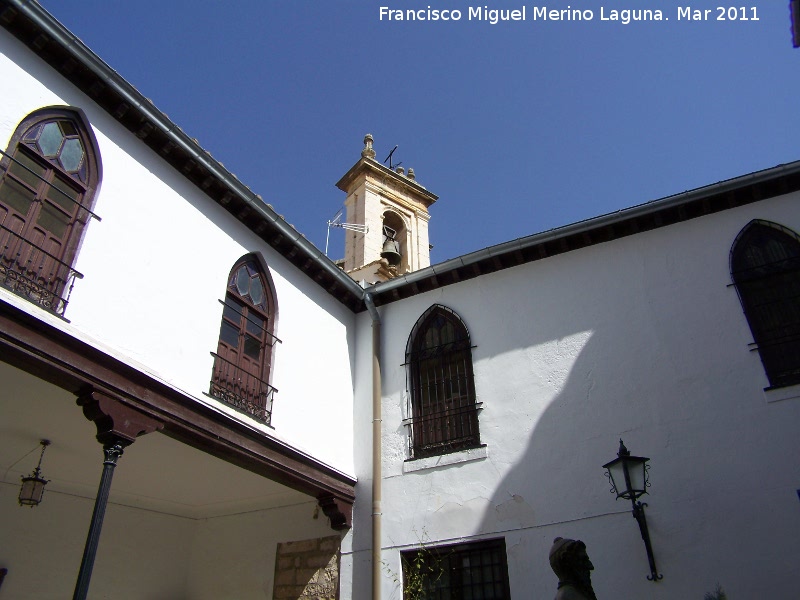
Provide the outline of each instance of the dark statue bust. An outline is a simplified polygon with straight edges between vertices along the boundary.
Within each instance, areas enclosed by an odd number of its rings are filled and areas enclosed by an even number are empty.
[[[594,568],[587,554],[585,544],[579,540],[574,540],[557,537],[554,541],[549,554],[550,565],[559,579],[558,590],[555,600],[597,600],[591,582],[590,573]]]

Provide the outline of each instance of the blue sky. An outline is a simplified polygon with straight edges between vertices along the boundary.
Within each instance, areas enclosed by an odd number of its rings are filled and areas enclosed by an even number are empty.
[[[681,0],[555,0],[534,4],[507,1],[415,0],[157,0],[42,0],[42,4],[77,36],[312,241],[324,249],[327,222],[341,206],[345,196],[333,185],[359,159],[364,133],[372,132],[380,161],[398,144],[394,159],[414,168],[419,182],[441,198],[431,209],[432,262],[438,262],[491,245],[780,164],[799,159],[800,49],[792,49],[787,0],[756,0],[735,4],[760,20],[716,21],[718,2],[697,2],[690,7],[711,10],[708,21],[677,20]],[[379,20],[379,6],[463,10],[461,21],[393,22]],[[467,19],[468,7],[526,8],[526,21],[490,23]],[[669,21],[624,23],[600,20],[601,6],[605,14],[626,8],[660,10]],[[534,21],[533,6],[593,10],[592,21]],[[331,236],[331,258],[344,254],[340,229]]]

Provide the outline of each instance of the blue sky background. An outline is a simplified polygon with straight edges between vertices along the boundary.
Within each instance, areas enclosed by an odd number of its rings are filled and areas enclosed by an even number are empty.
[[[534,22],[530,3],[525,22],[491,24],[466,20],[466,0],[226,0],[137,0],[42,0],[42,4],[77,36],[320,248],[324,248],[327,222],[341,206],[345,196],[333,185],[359,159],[364,133],[372,132],[379,161],[397,144],[394,160],[414,168],[419,182],[441,198],[431,209],[432,262],[439,262],[480,248],[798,159],[800,120],[800,49],[792,49],[788,0],[753,0],[733,6],[755,7],[759,21],[715,21],[718,2],[697,2],[691,7],[712,9],[709,22],[677,21],[678,0],[555,0],[535,6],[593,9],[596,19],[588,22]],[[465,17],[459,22],[380,22],[379,7],[461,9]],[[624,24],[599,20],[601,8],[661,9],[669,21]],[[339,229],[331,235],[331,258],[343,255],[343,237]],[[517,9],[523,2],[488,0],[473,5]]]

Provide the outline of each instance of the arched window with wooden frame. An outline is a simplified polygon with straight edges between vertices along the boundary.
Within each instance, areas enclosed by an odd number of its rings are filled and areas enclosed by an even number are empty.
[[[273,283],[268,270],[258,255],[250,254],[238,260],[229,274],[223,308],[217,352],[213,353],[214,361],[213,371],[209,394],[260,421],[269,425],[271,421],[273,396],[276,391],[270,384],[274,344],[280,341],[275,335],[277,308]]]
[[[69,107],[49,107],[33,112],[20,123],[0,161],[0,284],[57,314],[63,315],[75,279],[83,277],[72,268],[86,225],[91,217],[96,217],[92,210],[100,182],[102,168],[96,140],[83,112]]]
[[[480,446],[478,415],[480,406],[476,401],[470,336],[466,326],[460,317],[450,309],[438,304],[430,307],[419,319],[413,328],[407,344],[406,358],[409,380],[411,456],[415,458],[437,455]]]
[[[754,219],[738,235],[731,250],[730,261],[732,278],[738,293],[758,351],[771,387],[781,387],[800,383],[800,238],[795,232],[775,223]]]

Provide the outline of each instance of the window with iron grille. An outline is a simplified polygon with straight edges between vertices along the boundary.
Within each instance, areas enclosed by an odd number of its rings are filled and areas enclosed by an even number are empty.
[[[508,600],[510,597],[505,542],[503,538],[447,546],[427,547],[401,552],[401,558],[403,573],[404,596],[422,597],[426,600]]]
[[[776,388],[800,383],[800,237],[794,232],[777,224],[755,219],[738,234],[731,251],[731,273],[771,387]]]
[[[0,161],[0,283],[16,293],[59,315],[63,315],[74,281],[83,276],[72,268],[84,230],[90,217],[97,217],[91,210],[101,177],[101,166],[95,138],[82,112],[76,109],[51,107],[34,112],[20,123]]]
[[[266,424],[270,424],[273,397],[276,390],[269,384],[273,346],[278,340],[274,334],[277,313],[274,290],[269,273],[256,255],[247,255],[238,261],[230,272],[223,308],[217,352],[213,353],[214,363],[209,395],[222,401]]]
[[[449,308],[435,304],[421,316],[412,330],[407,347],[406,362],[409,377],[410,417],[410,450],[412,458],[421,458],[480,446],[478,415],[479,405],[476,400],[470,339],[469,332],[460,317]]]

